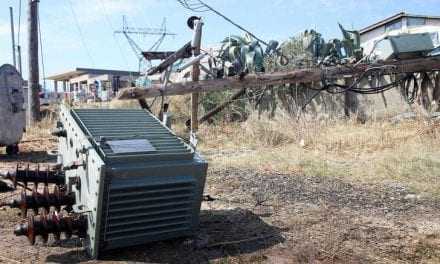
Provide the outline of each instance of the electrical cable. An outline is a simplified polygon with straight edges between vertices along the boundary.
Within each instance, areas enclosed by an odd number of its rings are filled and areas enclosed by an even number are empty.
[[[43,46],[42,33],[41,29],[40,18],[39,14],[37,14],[38,30],[39,35],[40,53],[41,60],[43,85],[43,89],[44,95],[46,92],[46,83],[45,66],[44,61]]]
[[[364,88],[357,87],[360,82],[366,77],[371,76],[371,74],[369,75],[367,74],[373,71],[379,71],[383,72],[383,70],[387,68],[393,69],[396,67],[393,65],[386,65],[384,66],[376,67],[372,67],[364,71],[359,78],[358,78],[349,86],[345,85],[341,85],[333,83],[329,84],[325,81],[325,76],[322,77],[322,81],[323,87],[319,89],[313,88],[308,88],[311,89],[326,91],[333,94],[342,93],[347,92],[345,91],[350,91],[361,94],[374,94],[383,92],[392,88],[399,84],[405,78],[399,79],[401,80],[391,82],[391,83],[380,86]]]
[[[236,27],[245,32],[266,46],[270,45],[265,41],[258,37],[254,34],[242,26],[233,21],[225,15],[208,5],[204,2],[201,0],[189,0],[190,1],[196,1],[199,3],[189,2],[186,0],[177,0],[181,5],[187,9],[188,9],[195,12],[206,12],[210,11],[216,14],[224,19]]]
[[[73,7],[71,0],[68,0],[69,6],[73,16],[78,32],[80,36],[81,42],[91,63],[95,68],[95,63],[87,46],[85,42],[85,39],[76,14]]]
[[[101,5],[104,16],[108,24],[112,31],[112,32],[116,31],[112,24],[110,19],[109,18],[106,7],[105,6],[102,2],[102,0],[99,0],[99,4]],[[118,39],[116,38],[115,34],[112,34],[115,41],[118,47],[119,52],[123,61],[127,68],[128,70],[129,66],[128,62],[123,52],[123,51]],[[131,72],[130,73],[131,75]]]
[[[408,103],[412,104],[417,96],[419,88],[418,82],[416,77],[412,74],[408,74],[389,83],[383,85],[371,87],[364,88],[358,87],[359,83],[365,78],[371,76],[370,72],[377,71],[382,71],[387,68],[395,69],[395,66],[391,65],[387,65],[379,67],[373,67],[366,70],[350,85],[342,85],[334,83],[327,83],[324,75],[322,78],[322,88],[316,88],[308,87],[308,89],[314,90],[317,92],[300,108],[304,110],[306,106],[312,102],[315,97],[323,91],[325,91],[331,94],[338,94],[348,92],[348,91],[360,94],[368,95],[369,94],[379,94],[399,86],[403,87],[404,90],[403,93]],[[413,84],[412,89],[410,88],[412,80]]]
[[[384,39],[381,39],[375,42],[369,54],[368,54],[362,58],[357,62],[356,62],[354,66],[355,66],[359,65],[362,62],[367,59],[370,60],[371,55],[373,54],[376,49],[378,44],[386,39],[387,38],[382,38]]]
[[[417,79],[415,75],[413,74],[407,74],[404,80],[402,80],[401,85],[401,86],[403,89],[403,93],[407,103],[412,104],[414,103],[418,93],[419,87]],[[410,91],[411,82],[413,83],[412,88],[410,93]]]
[[[177,0],[182,6],[192,11],[197,12],[206,12],[211,11],[207,8],[202,4],[200,3],[189,2],[186,0]]]

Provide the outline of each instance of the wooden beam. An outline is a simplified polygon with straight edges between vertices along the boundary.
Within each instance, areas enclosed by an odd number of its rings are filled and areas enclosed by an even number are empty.
[[[141,98],[137,100],[139,101],[138,102],[141,108],[144,109],[148,110],[151,113],[152,112],[145,98]]]
[[[291,83],[304,83],[319,82],[323,79],[341,78],[351,76],[355,77],[360,75],[367,69],[373,67],[379,67],[387,65],[391,65],[395,66],[393,70],[387,69],[388,73],[407,73],[436,71],[440,70],[440,56],[424,58],[389,62],[379,64],[362,64],[354,66],[335,66],[322,69],[318,68],[303,69],[290,71],[258,74],[249,74],[241,78],[237,76],[220,79],[207,80],[169,84],[167,88],[163,93],[168,96],[189,94],[196,92],[206,92],[221,91],[239,89],[254,87],[260,87],[266,85],[279,85]],[[145,89],[139,88],[128,88],[122,89],[116,99],[123,100],[154,97],[161,95],[162,87],[159,83]]]
[[[142,52],[143,57],[147,60],[164,60],[173,55],[176,52],[167,52],[161,51],[163,52],[157,51],[144,51],[146,52]]]
[[[193,39],[191,44],[193,51],[193,57],[199,56],[201,52],[201,39],[203,22],[199,19],[194,21],[194,32]],[[197,132],[198,128],[199,93],[200,92],[196,91],[191,94],[191,132]],[[192,81],[195,82],[199,81],[200,71],[200,62],[198,61],[193,64],[192,69]]]
[[[238,91],[225,101],[214,108],[207,113],[199,119],[199,124],[200,124],[208,120],[212,117],[220,112],[224,109],[235,100],[239,98],[246,93],[246,89],[243,88]]]
[[[172,55],[168,57],[157,66],[151,68],[147,71],[147,75],[152,75],[158,73],[160,73],[164,71],[172,65],[178,60],[184,58],[189,58],[191,55],[191,42],[189,42],[186,44]]]

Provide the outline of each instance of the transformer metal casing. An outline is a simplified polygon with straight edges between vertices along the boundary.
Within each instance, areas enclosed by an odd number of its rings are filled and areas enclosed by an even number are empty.
[[[416,34],[403,34],[395,36],[388,36],[384,39],[377,42],[376,47],[375,53],[379,60],[406,59],[416,58],[421,57],[427,54],[433,50],[434,46],[433,42],[429,33],[418,33]]]
[[[24,105],[24,95],[21,75],[13,65],[5,64],[0,67],[0,140],[0,146],[7,146],[17,144],[21,139],[26,126],[26,117]]]
[[[79,168],[66,171],[66,183],[71,191],[75,192],[76,200],[74,212],[87,214],[88,220],[86,247],[90,255],[95,258],[107,250],[192,235],[199,224],[199,215],[208,164],[188,145],[175,135],[158,120],[145,110],[137,109],[70,109],[63,106],[60,115],[61,126],[67,131],[67,137],[60,137],[59,148],[63,165],[68,166],[74,162],[79,164]]]

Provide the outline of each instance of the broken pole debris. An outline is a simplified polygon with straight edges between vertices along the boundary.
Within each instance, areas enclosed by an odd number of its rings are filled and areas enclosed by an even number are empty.
[[[199,124],[200,124],[208,120],[215,115],[220,112],[237,99],[246,94],[246,89],[244,88],[242,88],[225,101],[214,108],[207,113],[199,119]]]
[[[391,71],[390,67],[386,70],[388,74],[411,73],[436,71],[440,69],[440,56],[433,56],[424,58],[386,62],[377,64],[342,65],[323,68],[313,68],[294,70],[290,71],[256,74],[249,74],[241,78],[237,76],[220,79],[215,79],[198,81],[175,83],[170,83],[164,91],[162,84],[154,84],[147,88],[140,88],[134,87],[122,89],[116,98],[119,100],[125,100],[163,96],[182,95],[197,92],[209,92],[231,90],[264,86],[267,85],[281,85],[291,83],[304,83],[319,82],[325,79],[335,79],[350,76],[356,77],[360,75],[370,68],[385,66],[394,66]]]
[[[201,46],[202,28],[203,24],[202,20],[199,18],[194,20],[194,24],[193,28],[194,32],[193,40],[192,41],[193,57],[199,56],[201,51]],[[199,95],[199,91],[194,91],[191,95],[191,104],[192,108],[191,115],[191,132],[197,132],[198,128],[198,115]],[[200,71],[200,62],[194,62],[192,69],[192,81],[196,82],[199,81]]]

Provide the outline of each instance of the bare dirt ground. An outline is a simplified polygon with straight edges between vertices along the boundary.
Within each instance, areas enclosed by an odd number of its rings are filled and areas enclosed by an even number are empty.
[[[179,239],[113,251],[107,254],[99,261],[89,260],[81,246],[81,241],[71,240],[60,242],[50,240],[47,245],[39,241],[36,246],[30,246],[26,238],[13,236],[13,227],[22,220],[17,209],[0,209],[0,263],[134,263],[301,263],[440,263],[440,198],[435,195],[427,195],[423,192],[396,181],[355,181],[351,177],[347,178],[344,171],[331,177],[319,173],[290,169],[282,170],[253,168],[252,163],[247,166],[236,166],[234,158],[243,155],[246,151],[225,153],[204,147],[203,151],[210,162],[218,159],[218,153],[230,157],[231,163],[214,162],[209,171],[205,193],[213,197],[214,201],[204,203],[202,207],[200,230],[195,238]],[[47,155],[47,150],[55,149],[57,143],[48,138],[42,141],[33,141],[33,136],[27,136],[24,141],[31,140],[20,145],[22,153],[13,159],[0,154],[0,169],[12,169],[18,162],[47,163],[56,162],[52,156]],[[434,193],[439,184],[438,178],[430,183],[432,188],[426,188]],[[12,194],[0,194],[0,199],[6,198]]]
[[[103,258],[102,263],[131,262],[129,261],[163,263],[206,263],[210,261],[221,263],[438,263],[440,259],[440,205],[439,200],[419,198],[402,186],[378,186],[352,185],[340,180],[317,177],[306,177],[297,175],[261,174],[253,171],[231,170],[211,170],[209,176],[206,192],[217,200],[203,204],[200,232],[195,240],[187,239],[157,243],[112,252]],[[3,209],[0,213],[0,263],[41,263],[45,262],[66,263],[84,262],[91,263],[101,263],[89,260],[80,246],[80,241],[73,240],[59,244],[52,241],[47,246],[38,241],[37,246],[30,246],[24,237],[15,237],[12,233],[15,224],[21,221],[16,209]],[[22,155],[24,160],[52,161],[50,157],[45,157],[37,151],[35,156]],[[16,163],[2,157],[2,167],[11,167]]]

